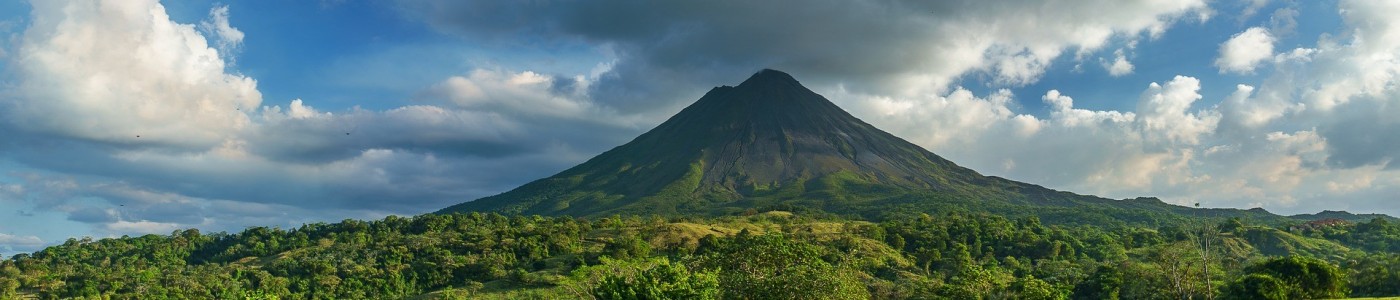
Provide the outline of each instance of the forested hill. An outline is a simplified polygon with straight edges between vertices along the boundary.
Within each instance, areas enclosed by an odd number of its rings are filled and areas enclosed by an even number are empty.
[[[1010,299],[1168,299],[1217,297],[1223,299],[1294,299],[1400,295],[1400,225],[1382,218],[1357,224],[1344,221],[1297,224],[1285,228],[1256,225],[1237,219],[1152,227],[1050,226],[1033,217],[1011,219],[982,213],[919,214],[873,222],[768,210],[750,215],[713,218],[609,217],[592,219],[486,214],[450,214],[306,225],[293,229],[256,227],[232,234],[179,230],[171,234],[74,241],[0,261],[0,299],[169,299],[862,299],[987,298]]]
[[[1345,211],[1334,211],[1328,210],[1313,214],[1301,214],[1289,216],[1290,218],[1307,221],[1313,221],[1331,219],[1337,219],[1354,222],[1366,221],[1378,218],[1386,219],[1390,221],[1400,221],[1400,219],[1395,218],[1395,217],[1382,214],[1355,214]]]

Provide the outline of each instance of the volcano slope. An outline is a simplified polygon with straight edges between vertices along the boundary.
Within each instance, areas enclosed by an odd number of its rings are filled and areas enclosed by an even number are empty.
[[[567,170],[503,193],[448,207],[438,213],[479,211],[513,214],[563,215],[590,217],[618,214],[631,215],[725,215],[776,210],[856,216],[880,220],[893,214],[934,213],[952,210],[988,212],[1012,217],[1034,215],[1054,223],[1117,224],[1158,224],[1198,216],[1237,217],[1277,224],[1292,220],[1260,210],[1197,209],[1167,204],[1154,198],[1116,200],[1052,190],[1040,186],[977,173],[858,119],[782,71],[761,70],[737,86],[718,86],[665,122],[633,140]]]

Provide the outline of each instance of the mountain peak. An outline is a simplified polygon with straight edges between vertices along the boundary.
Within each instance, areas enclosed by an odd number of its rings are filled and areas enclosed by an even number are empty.
[[[735,121],[754,124],[792,123],[796,119],[839,119],[835,124],[856,119],[822,96],[805,87],[797,80],[786,72],[770,69],[764,69],[755,73],[736,87],[717,87],[675,118],[693,123],[692,116],[712,122]],[[828,124],[809,124],[819,126]]]
[[[771,69],[764,69],[754,74],[738,86],[743,87],[748,87],[767,86],[782,85],[801,86],[801,84],[792,76],[784,72]]]
[[[631,141],[572,168],[505,193],[455,206],[446,210],[489,210],[545,214],[596,215],[629,211],[659,213],[715,209],[741,201],[807,201],[808,196],[845,189],[880,191],[949,191],[970,189],[974,183],[991,180],[879,129],[847,113],[831,101],[805,87],[787,73],[765,68],[735,87],[717,87],[668,120]]]

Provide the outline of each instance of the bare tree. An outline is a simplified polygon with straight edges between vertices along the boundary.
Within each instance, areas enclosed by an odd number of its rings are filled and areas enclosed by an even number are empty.
[[[1218,238],[1219,232],[1215,226],[1208,217],[1197,214],[1195,222],[1198,232],[1191,235],[1194,247],[1197,251],[1200,257],[1201,264],[1200,265],[1200,286],[1206,300],[1213,299],[1214,293],[1213,285],[1211,284],[1210,267],[1211,252],[1210,241]],[[1195,203],[1196,212],[1201,213],[1200,203]]]

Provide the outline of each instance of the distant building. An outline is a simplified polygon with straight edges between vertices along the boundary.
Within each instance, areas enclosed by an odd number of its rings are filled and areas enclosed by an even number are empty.
[[[1328,227],[1351,225],[1352,223],[1345,220],[1334,218],[1328,218],[1326,219],[1321,219],[1307,222],[1303,224],[1291,226],[1289,227],[1289,231],[1296,232],[1310,230],[1315,230]]]

